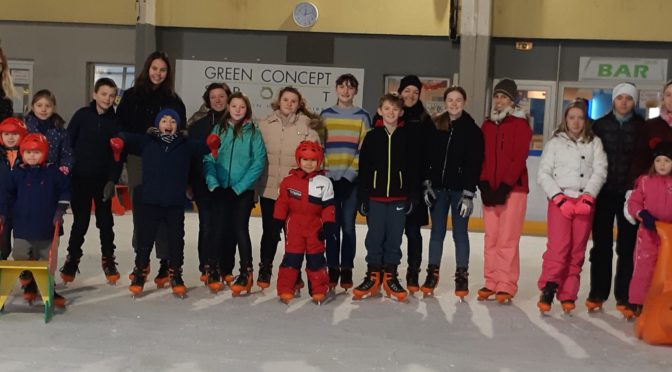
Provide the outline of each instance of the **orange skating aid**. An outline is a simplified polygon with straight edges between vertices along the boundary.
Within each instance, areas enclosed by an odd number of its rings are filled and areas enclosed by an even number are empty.
[[[656,222],[657,231],[660,237],[660,243],[657,261],[650,287],[645,300],[641,313],[637,319],[635,325],[635,333],[637,337],[650,344],[661,345],[665,344],[669,345],[672,344],[672,224],[666,223]]]

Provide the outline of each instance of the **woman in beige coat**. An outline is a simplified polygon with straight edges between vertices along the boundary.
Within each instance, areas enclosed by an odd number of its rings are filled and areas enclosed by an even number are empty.
[[[262,216],[263,231],[261,241],[261,259],[257,285],[262,288],[269,287],[272,274],[272,266],[280,236],[281,226],[273,220],[273,212],[278,193],[280,182],[288,175],[290,170],[296,166],[295,153],[296,148],[300,142],[305,140],[320,141],[320,135],[323,131],[323,124],[319,116],[309,111],[299,91],[292,87],[285,87],[279,92],[277,101],[272,104],[274,112],[260,122],[259,126],[267,151],[267,164],[257,184],[256,192],[259,197]]]

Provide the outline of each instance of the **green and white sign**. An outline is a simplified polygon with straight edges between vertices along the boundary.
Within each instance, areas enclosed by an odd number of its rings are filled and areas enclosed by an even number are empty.
[[[663,82],[667,80],[667,69],[668,59],[622,58],[588,57],[580,57],[579,81],[592,80],[637,81]]]

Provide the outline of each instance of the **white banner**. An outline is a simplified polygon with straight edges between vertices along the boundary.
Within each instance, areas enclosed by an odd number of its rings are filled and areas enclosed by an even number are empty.
[[[642,81],[663,82],[667,81],[667,69],[668,59],[626,58],[585,57],[580,57],[580,61],[579,80],[600,80],[629,81],[633,82]]]
[[[312,111],[319,114],[321,110],[336,104],[335,83],[337,78],[342,74],[349,73],[355,76],[359,82],[359,90],[354,102],[355,106],[362,106],[364,79],[364,70],[355,68],[317,67],[313,66],[283,65],[187,60],[176,60],[176,90],[185,103],[188,117],[200,108],[203,102],[202,97],[207,85],[213,82],[225,82],[231,87],[232,91],[241,91],[247,95],[251,102],[254,118],[258,119],[263,118],[272,112],[271,104],[276,97],[279,90],[286,86],[292,86],[299,90],[307,103],[307,107]]]

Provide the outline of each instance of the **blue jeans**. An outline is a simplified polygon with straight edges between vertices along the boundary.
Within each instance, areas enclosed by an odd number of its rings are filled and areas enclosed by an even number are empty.
[[[342,239],[341,234],[337,234],[337,240],[328,239],[326,244],[327,264],[330,267],[340,267],[350,269],[354,268],[354,259],[356,251],[356,242],[355,223],[358,206],[357,199],[357,189],[354,184],[349,194],[344,197],[341,195],[335,195],[336,217],[337,231],[342,231]]]
[[[463,192],[443,189],[435,190],[437,198],[434,205],[430,210],[432,223],[429,247],[429,264],[432,265],[440,266],[443,250],[443,243],[445,238],[448,213],[452,209],[452,232],[456,253],[456,267],[468,267],[469,261],[470,248],[468,236],[468,219],[459,215],[459,201]]]
[[[397,266],[400,264],[402,255],[401,250],[401,243],[406,219],[405,210],[405,201],[381,202],[371,200],[367,220],[368,230],[365,241],[365,245],[367,250],[366,261],[369,266],[375,266],[392,265]]]

